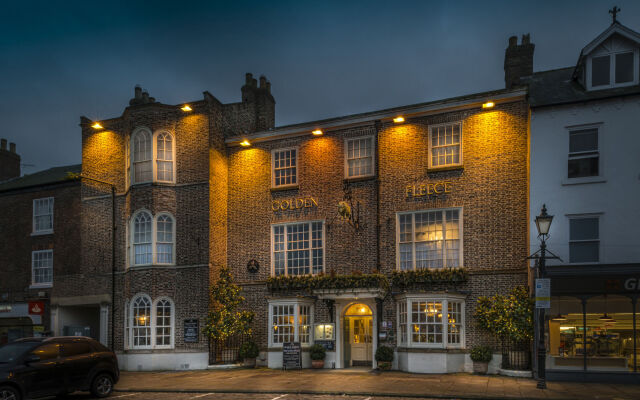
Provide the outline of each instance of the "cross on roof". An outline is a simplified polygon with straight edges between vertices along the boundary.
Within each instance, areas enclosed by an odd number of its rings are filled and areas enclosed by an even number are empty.
[[[618,13],[622,10],[616,6],[614,6],[613,9],[609,10],[609,13],[612,14],[613,21],[611,22],[614,23],[617,21],[616,15],[617,17],[617,13]]]

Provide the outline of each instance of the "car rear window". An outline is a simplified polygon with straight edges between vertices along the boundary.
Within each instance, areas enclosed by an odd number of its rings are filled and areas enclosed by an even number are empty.
[[[62,343],[62,357],[68,357],[85,354],[92,352],[92,349],[88,342],[84,341],[76,341],[74,342]]]
[[[14,361],[19,358],[33,348],[37,344],[32,342],[21,342],[17,343],[12,343],[0,346],[0,364],[12,363]]]

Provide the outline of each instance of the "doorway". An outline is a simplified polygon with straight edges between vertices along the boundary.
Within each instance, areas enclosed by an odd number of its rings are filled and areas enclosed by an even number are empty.
[[[343,327],[344,325],[344,367],[351,367],[363,366],[372,367],[372,358],[373,348],[372,344],[373,318],[372,312],[368,305],[357,303],[348,307],[345,313]]]

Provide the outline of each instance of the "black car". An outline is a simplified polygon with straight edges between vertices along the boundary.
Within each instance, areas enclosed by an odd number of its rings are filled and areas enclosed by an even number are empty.
[[[0,347],[0,400],[17,400],[35,398],[89,390],[97,397],[108,397],[119,378],[119,371],[116,354],[95,340],[87,337],[51,337],[49,338],[24,338]]]

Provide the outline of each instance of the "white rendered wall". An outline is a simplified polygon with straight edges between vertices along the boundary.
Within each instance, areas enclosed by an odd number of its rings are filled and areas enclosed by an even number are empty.
[[[117,356],[120,369],[126,371],[165,371],[206,369],[208,366],[208,352],[198,353],[191,352],[187,353],[173,352],[165,353],[130,353],[128,354],[118,353]]]
[[[530,179],[530,249],[533,254],[539,247],[534,219],[545,202],[550,215],[554,215],[547,248],[560,257],[567,265],[569,261],[569,221],[567,215],[601,213],[599,221],[600,245],[600,264],[640,263],[640,95],[631,97],[533,109],[531,114]],[[600,157],[600,174],[604,182],[571,185],[567,175],[567,167],[569,147],[569,135],[567,127],[584,124],[601,124],[598,138]],[[559,264],[558,260],[551,260],[548,265]]]

